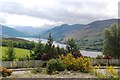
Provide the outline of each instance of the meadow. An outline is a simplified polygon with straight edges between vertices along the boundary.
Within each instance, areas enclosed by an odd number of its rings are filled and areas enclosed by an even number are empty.
[[[28,56],[29,58],[30,56],[30,51],[26,49],[14,48],[14,54],[16,55],[16,59],[25,58]],[[6,56],[7,47],[1,47],[0,45],[1,50],[2,48],[2,53],[0,53],[0,56],[1,54],[3,58],[4,57]]]

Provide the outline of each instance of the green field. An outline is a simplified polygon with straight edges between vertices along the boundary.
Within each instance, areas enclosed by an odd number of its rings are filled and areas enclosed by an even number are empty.
[[[30,51],[26,49],[14,48],[14,52],[16,56],[16,59],[22,58],[26,58],[24,57],[28,56],[30,57]],[[8,47],[1,47],[0,45],[0,49],[2,49],[2,54],[0,51],[0,56],[1,54],[3,58],[6,54],[7,48]]]

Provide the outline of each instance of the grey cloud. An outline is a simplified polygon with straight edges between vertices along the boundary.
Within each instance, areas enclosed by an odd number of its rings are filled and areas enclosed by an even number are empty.
[[[96,3],[98,4],[93,3],[79,2],[63,2],[59,3],[59,5],[52,7],[51,7],[47,9],[46,8],[42,10],[40,9],[41,7],[26,8],[22,5],[18,3],[12,2],[3,2],[5,3],[0,3],[0,12],[5,12],[10,14],[25,15],[39,18],[43,19],[47,19],[48,20],[57,22],[70,23],[79,23],[77,22],[85,23],[92,20],[103,19],[110,18],[110,17],[102,13],[103,11],[104,13],[105,5],[104,7],[105,3]],[[87,5],[93,7],[97,7],[94,9],[99,9],[100,13],[98,14],[91,14],[95,12],[93,12],[90,10],[89,9],[88,13],[79,13],[79,15],[76,11],[74,12],[69,11],[68,9],[72,7],[74,8],[78,8],[77,10],[83,11],[82,10],[84,9],[82,8],[87,8]]]

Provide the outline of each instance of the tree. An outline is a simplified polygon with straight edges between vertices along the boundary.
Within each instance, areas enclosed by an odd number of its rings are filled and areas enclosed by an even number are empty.
[[[108,55],[108,54],[113,57],[116,58],[120,58],[120,25],[114,25],[110,28],[105,29],[105,35],[104,40],[104,44],[103,49],[104,47],[103,53],[104,55]]]
[[[72,54],[77,51],[79,50],[79,48],[74,39],[68,39],[67,43],[68,45],[66,47],[69,53],[70,51]]]
[[[31,56],[34,60],[35,59],[37,58],[37,59],[42,55],[43,51],[43,45],[40,40],[35,46],[34,50],[33,48],[34,53],[31,52]]]
[[[12,41],[11,40],[8,44],[7,51],[6,50],[7,58],[5,58],[9,61],[13,61],[15,58],[14,49]]]
[[[47,39],[48,39],[47,43],[49,47],[52,47],[53,41],[53,36],[52,38],[51,33],[49,33],[49,35]]]
[[[58,57],[58,55],[59,55],[56,47],[55,46],[54,44],[53,46],[53,38],[50,32],[49,35],[47,39],[48,39],[48,40],[45,46],[44,52],[41,59],[44,60],[49,60],[49,59]]]

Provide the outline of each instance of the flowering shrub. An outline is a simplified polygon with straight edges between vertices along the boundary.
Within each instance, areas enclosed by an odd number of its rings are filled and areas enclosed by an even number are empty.
[[[107,66],[106,68],[106,72],[109,76],[110,77],[116,78],[118,74],[117,70],[115,69],[111,66]]]
[[[90,61],[90,58],[81,57],[75,58],[74,57],[70,52],[67,56],[63,56],[62,54],[59,58],[61,60],[62,60],[68,70],[71,70],[78,71],[78,70],[82,72],[88,72],[92,69],[92,65]]]
[[[0,69],[0,73],[1,72],[3,77],[6,77],[11,75],[12,71],[7,69],[3,67],[1,67]]]
[[[99,72],[100,67],[99,63],[98,66],[95,66],[92,72],[92,74],[98,78],[106,78],[106,77],[103,73]]]
[[[92,72],[92,74],[96,76],[97,78],[119,78],[119,75],[116,69],[113,68],[113,66],[106,66],[105,71],[107,72],[105,73],[99,72],[100,66],[100,65],[96,66],[95,66]],[[111,79],[111,80],[112,80],[113,79]]]
[[[56,71],[64,71],[65,70],[65,66],[64,66],[63,62],[57,59],[52,59],[48,61],[47,64],[47,70],[46,70],[48,74],[50,74]]]

